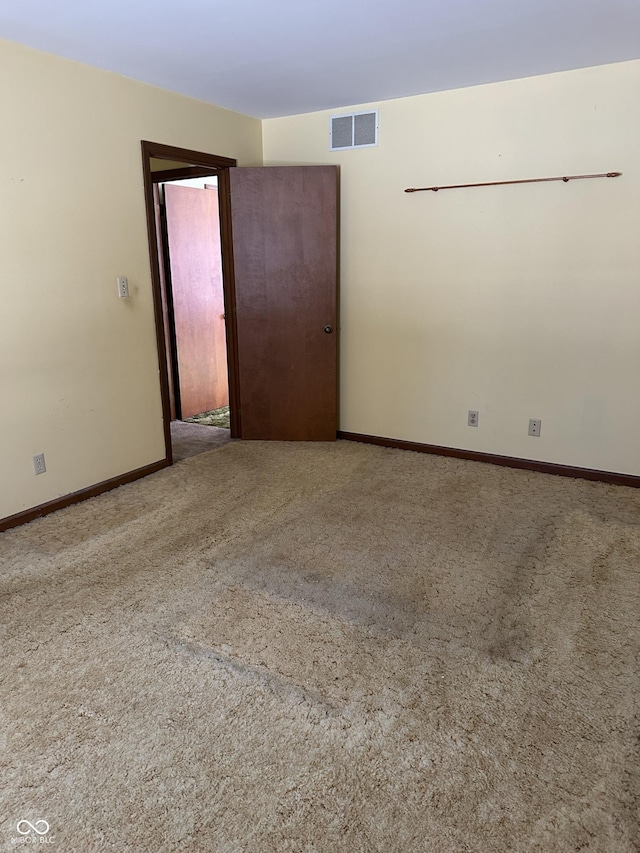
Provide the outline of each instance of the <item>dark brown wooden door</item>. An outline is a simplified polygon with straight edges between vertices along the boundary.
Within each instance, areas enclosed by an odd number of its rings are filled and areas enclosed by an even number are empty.
[[[184,418],[228,405],[229,397],[221,256],[218,193],[216,188],[201,189],[170,184],[166,184],[164,189],[169,260],[175,334],[175,349],[179,395],[179,417]]]
[[[234,258],[239,400],[241,409],[240,438],[248,439],[328,441],[337,439],[337,340],[336,317],[337,285],[337,169],[331,165],[330,166],[230,168],[230,192]]]

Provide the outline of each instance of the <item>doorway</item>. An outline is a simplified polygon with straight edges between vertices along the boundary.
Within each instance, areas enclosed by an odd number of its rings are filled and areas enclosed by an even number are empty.
[[[237,168],[235,160],[142,141],[144,181],[167,461],[171,465],[171,400],[175,400],[175,372],[167,368],[167,355],[174,345],[168,314],[171,307],[163,302],[158,237],[162,224],[154,202],[154,189],[161,180],[168,185],[174,180],[217,175],[222,276],[231,438],[276,441],[335,441],[337,436],[338,284],[338,171],[336,166],[252,166]]]
[[[237,432],[230,406],[235,392],[230,375],[234,359],[229,354],[229,340],[234,334],[227,331],[224,268],[225,261],[221,243],[222,221],[220,195],[224,189],[225,169],[235,164],[234,160],[143,142],[143,160],[150,240],[152,273],[160,287],[153,290],[156,297],[156,324],[161,365],[160,373],[165,414],[165,438],[168,462],[177,461],[224,444]],[[149,195],[153,206],[149,211]]]
[[[229,391],[220,227],[218,178],[215,173],[203,177],[167,180],[161,169],[153,172],[155,213],[160,225],[158,232],[158,260],[162,285],[163,313],[167,320],[167,370],[170,380],[171,433],[173,457],[177,461],[224,444],[230,437]]]

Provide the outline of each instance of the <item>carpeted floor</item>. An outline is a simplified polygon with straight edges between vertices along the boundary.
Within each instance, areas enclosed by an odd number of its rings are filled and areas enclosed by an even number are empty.
[[[186,422],[229,429],[230,427],[230,407],[226,406],[221,408],[202,413],[185,419]]]
[[[226,444],[230,439],[230,430],[211,426],[207,426],[189,422],[175,421],[170,423],[172,449],[174,462],[178,462],[183,460]]]
[[[230,443],[126,487],[0,535],[0,603],[2,608],[0,850],[16,849],[18,821],[48,821],[55,849],[70,851],[214,851],[218,853],[372,853],[525,851],[615,853],[639,850],[640,736],[639,715],[640,493],[634,490],[356,444]]]

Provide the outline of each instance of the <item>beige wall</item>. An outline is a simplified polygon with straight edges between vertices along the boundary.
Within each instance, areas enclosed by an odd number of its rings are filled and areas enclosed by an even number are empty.
[[[334,153],[328,152],[328,116],[341,110],[264,121],[263,141],[266,164],[337,163],[341,166],[342,222],[342,321],[341,426],[342,430],[640,475],[638,371],[640,364],[640,61],[365,105],[380,108],[380,147]],[[625,173],[617,179],[405,194],[405,187],[611,171]],[[527,437],[528,419],[535,417],[543,420],[541,438]],[[481,411],[477,430],[466,426],[468,408]]]
[[[3,298],[0,319],[0,482],[0,517],[4,517],[157,461],[164,456],[162,421],[139,142],[143,139],[235,158],[243,165],[261,163],[261,121],[0,40],[0,97],[3,131],[0,137],[0,278]],[[132,296],[128,301],[117,298],[116,275],[128,275]],[[40,451],[46,454],[47,474],[34,476],[31,457]]]
[[[341,429],[640,475],[640,404],[636,391],[640,349],[640,101],[640,61],[374,104],[380,109],[380,147],[332,154],[328,150],[328,112],[260,121],[0,40],[3,131],[0,141],[0,262],[3,310],[0,315],[0,518],[155,462],[163,456],[162,425],[140,156],[141,138],[236,158],[242,166],[260,164],[263,146],[268,163],[340,163],[342,191],[342,332]],[[405,195],[405,186],[614,170],[625,173],[619,179]],[[119,301],[114,278],[127,274],[133,297]],[[542,437],[534,440],[525,435],[529,417],[543,418]],[[46,453],[47,474],[34,476],[31,456]],[[466,427],[468,408],[480,409],[480,428]]]
[[[180,161],[173,161],[151,157],[150,160],[150,167],[152,172],[174,169],[184,168],[192,164],[190,164]]]

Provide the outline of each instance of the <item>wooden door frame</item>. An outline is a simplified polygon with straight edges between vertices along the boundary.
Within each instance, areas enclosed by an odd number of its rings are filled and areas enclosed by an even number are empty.
[[[226,324],[228,376],[231,420],[231,438],[241,437],[241,414],[238,360],[236,306],[229,180],[229,168],[238,165],[234,159],[142,140],[141,144],[145,200],[153,298],[166,454],[166,464],[170,465],[173,461],[171,445],[170,423],[171,419],[169,382],[165,341],[165,326],[163,314],[153,188],[154,183],[167,180],[171,172],[173,180],[183,176],[175,174],[183,170],[151,171],[151,158],[168,160],[189,165],[184,171],[192,178],[198,170],[203,175],[215,172],[218,178],[220,217],[223,290]]]

